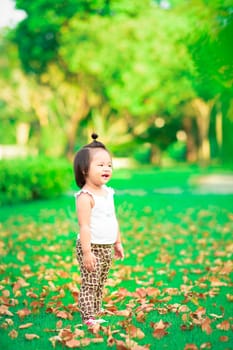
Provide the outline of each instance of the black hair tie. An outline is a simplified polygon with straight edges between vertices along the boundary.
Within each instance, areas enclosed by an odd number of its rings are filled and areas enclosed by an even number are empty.
[[[95,133],[91,133],[93,134],[91,136],[94,141],[96,141],[96,140],[98,137],[99,136]]]

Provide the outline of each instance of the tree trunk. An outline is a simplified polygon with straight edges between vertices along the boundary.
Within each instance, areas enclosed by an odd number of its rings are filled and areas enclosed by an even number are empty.
[[[224,163],[233,165],[233,157],[232,153],[233,145],[233,136],[232,138],[233,132],[233,100],[230,96],[225,94],[225,95],[222,100],[222,106],[223,122],[222,127],[223,125],[223,134],[222,147],[221,158]]]
[[[194,121],[192,117],[185,117],[183,121],[183,126],[187,136],[186,147],[186,159],[189,163],[193,163],[197,161],[197,149],[196,134],[196,130],[194,130]]]
[[[207,103],[201,99],[200,98],[196,98],[191,103],[194,111],[197,123],[199,140],[198,141],[198,158],[201,163],[205,164],[209,162],[210,160],[210,148],[209,135],[208,137],[209,132],[210,118],[210,113],[213,106],[214,101]]]
[[[216,107],[217,107],[216,120],[216,138],[218,149],[218,155],[221,155],[222,151],[223,135],[223,118],[221,105],[220,101],[218,101]]]
[[[151,146],[150,160],[151,164],[158,166],[161,166],[161,152],[160,148],[156,145],[152,143]]]
[[[82,91],[80,95],[76,112],[72,115],[68,124],[67,129],[67,144],[66,155],[68,159],[72,159],[73,157],[78,127],[79,123],[87,114],[89,110],[89,106],[87,96],[85,91]]]

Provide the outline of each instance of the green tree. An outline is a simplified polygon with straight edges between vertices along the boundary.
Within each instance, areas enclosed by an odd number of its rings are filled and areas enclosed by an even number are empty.
[[[78,135],[83,135],[81,127],[86,126],[88,130],[98,125],[107,138],[110,124],[112,129],[124,135],[124,143],[134,137],[141,142],[149,141],[163,148],[175,140],[175,134],[183,119],[189,136],[189,141],[192,136],[196,147],[200,159],[208,159],[210,155],[209,136],[209,128],[213,119],[224,119],[230,106],[231,97],[230,78],[231,53],[223,51],[231,36],[232,22],[230,2],[214,0],[210,5],[203,0],[191,0],[191,7],[179,0],[167,2],[168,6],[164,8],[161,1],[95,0],[90,1],[70,0],[57,3],[53,0],[32,2],[16,0],[17,7],[27,11],[27,16],[15,30],[14,37],[19,49],[19,55],[25,71],[34,73],[43,91],[49,91],[49,97],[46,101],[48,126],[43,128],[44,132],[51,141],[51,129],[64,136],[67,154],[72,155]],[[155,122],[159,117],[165,121],[165,127],[158,130]],[[192,122],[195,122],[197,133],[193,134]],[[221,140],[217,126],[216,139]],[[192,123],[186,123],[187,119],[191,119]]]
[[[53,117],[50,106],[54,97],[51,90],[48,86],[43,85],[38,82],[33,75],[27,75],[21,68],[17,47],[6,35],[0,38],[0,48],[3,52],[7,52],[7,56],[2,55],[0,59],[0,67],[2,73],[0,79],[1,96],[0,101],[1,135],[1,144],[23,144],[47,154],[54,155],[58,155],[65,150],[61,149],[63,132],[59,134],[58,122]],[[52,148],[51,140],[54,140]],[[59,143],[56,141],[59,137]],[[50,133],[47,132],[50,128]]]
[[[205,161],[210,159],[211,153],[211,148],[210,139],[215,146],[215,153],[224,158],[231,158],[230,150],[233,145],[231,139],[228,135],[232,133],[233,127],[229,112],[232,98],[233,60],[233,52],[231,48],[233,29],[232,2],[228,0],[221,1],[215,0],[210,2],[192,0],[190,7],[185,7],[182,3],[178,9],[184,11],[190,19],[191,27],[195,29],[188,42],[188,46],[195,68],[195,73],[193,81],[193,87],[196,92],[197,98],[189,104],[190,108],[188,114],[195,119],[198,131],[197,140],[197,144],[199,151],[199,158]]]
[[[95,119],[102,114],[102,120],[107,119],[111,124],[118,123],[118,119],[123,119],[122,128],[138,138],[149,128],[153,128],[154,122],[158,115],[167,114],[168,119],[180,101],[193,95],[189,75],[192,64],[182,39],[186,35],[187,23],[183,21],[183,17],[164,12],[159,7],[148,1],[144,2],[134,1],[91,2],[89,7],[75,7],[72,16],[68,19],[67,7],[62,8],[63,16],[56,7],[52,10],[47,8],[43,15],[44,19],[36,31],[36,21],[39,26],[40,12],[45,2],[41,0],[36,5],[28,4],[23,8],[28,12],[28,16],[19,26],[15,36],[20,48],[21,58],[26,70],[37,72],[44,83],[48,84],[59,101],[64,101],[67,110],[73,108],[73,112],[69,115],[65,115],[68,124],[73,126],[64,128],[72,130],[68,133],[68,152],[72,153],[78,126],[85,115],[89,121],[89,125],[94,124]],[[53,46],[49,47],[38,44],[33,38],[34,32],[46,41],[49,37],[48,22],[52,25],[56,35],[56,52]],[[33,36],[27,35],[28,40],[32,39],[35,44],[33,49],[27,56],[25,48],[19,38],[26,34],[28,30],[33,31]],[[62,96],[69,95],[70,90],[76,90],[79,107],[72,103],[69,107]],[[58,76],[63,75],[63,80],[58,82],[55,74],[50,75],[51,71],[56,71]],[[56,13],[51,21],[49,14],[53,13],[55,9]],[[17,1],[18,6],[22,5],[25,1]],[[46,55],[41,58],[46,47]],[[58,107],[57,112],[64,112]],[[66,93],[62,87],[67,86]],[[85,111],[80,115],[77,111]],[[180,83],[174,83],[175,78]],[[42,24],[47,22],[47,27]]]
[[[0,62],[1,75],[0,80],[1,97],[0,98],[0,108],[1,112],[0,116],[1,120],[1,143],[6,144],[13,144],[17,142],[17,128],[21,123],[32,124],[37,120],[37,115],[36,110],[33,106],[33,93],[38,90],[38,86],[33,78],[34,77],[29,77],[22,71],[18,55],[18,51],[15,44],[5,36],[1,36],[0,41],[0,48],[1,52],[7,52],[7,55],[1,55]]]

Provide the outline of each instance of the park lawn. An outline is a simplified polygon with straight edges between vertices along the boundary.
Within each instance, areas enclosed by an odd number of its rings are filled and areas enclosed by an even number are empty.
[[[190,177],[199,173],[192,170],[159,172],[151,168],[142,172],[136,170],[132,177],[130,172],[120,170],[111,185],[116,189],[116,206],[123,237],[126,256],[124,261],[114,261],[109,277],[104,298],[105,308],[114,313],[105,317],[108,323],[89,331],[86,326],[82,326],[78,310],[77,301],[80,278],[75,256],[75,245],[77,226],[75,214],[74,200],[72,195],[49,201],[42,201],[1,208],[1,236],[0,251],[1,256],[0,271],[1,275],[0,290],[0,342],[2,350],[37,350],[75,348],[85,347],[89,349],[181,349],[211,349],[222,350],[232,349],[233,340],[232,331],[233,298],[231,273],[232,263],[233,194],[200,194],[189,187]]]

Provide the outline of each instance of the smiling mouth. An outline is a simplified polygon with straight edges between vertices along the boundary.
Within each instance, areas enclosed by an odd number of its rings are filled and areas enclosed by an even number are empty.
[[[109,176],[108,174],[105,174],[101,176],[106,179],[110,177]]]

